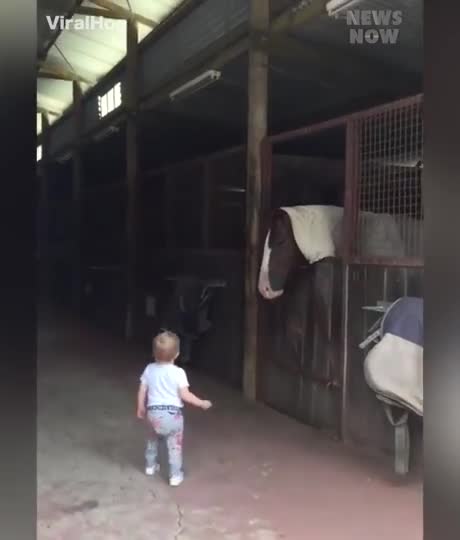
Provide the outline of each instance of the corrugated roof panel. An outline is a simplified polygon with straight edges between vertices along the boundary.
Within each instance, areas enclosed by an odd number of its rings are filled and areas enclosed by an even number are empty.
[[[126,8],[128,3],[130,4],[132,11],[141,14],[146,17],[151,19],[158,24],[167,16],[175,10],[182,2],[182,0],[128,0],[115,0],[116,3]]]
[[[78,74],[88,78],[98,80],[102,77],[126,55],[126,21],[118,20],[112,30],[70,30],[62,33],[48,58],[51,60],[51,55],[62,63],[70,65]]]
[[[71,20],[72,26],[62,31],[55,44],[50,50],[47,57],[46,66],[55,70],[74,73],[87,82],[82,88],[84,92],[99,81],[121,61],[126,56],[126,20],[108,19],[111,23],[110,28],[100,27],[93,22],[91,28],[84,27],[88,22],[88,15],[75,14]],[[61,114],[72,104],[72,86],[71,82],[49,79],[39,79],[37,86],[37,100],[39,108],[47,108]],[[158,24],[174,11],[185,0],[110,0],[115,4],[127,10],[147,18]],[[143,40],[154,28],[142,23],[138,23],[139,41]],[[100,8],[96,3],[84,0],[81,5],[85,7]],[[51,117],[52,121],[57,117]]]
[[[57,118],[68,106],[72,101],[72,87],[71,83],[64,81],[45,79],[38,79],[37,84],[37,88],[38,106],[48,111],[49,115],[50,123],[53,123]]]

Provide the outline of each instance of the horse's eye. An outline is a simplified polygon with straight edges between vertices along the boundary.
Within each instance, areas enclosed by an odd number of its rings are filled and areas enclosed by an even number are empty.
[[[272,243],[272,247],[281,247],[286,243],[284,238],[276,238]]]

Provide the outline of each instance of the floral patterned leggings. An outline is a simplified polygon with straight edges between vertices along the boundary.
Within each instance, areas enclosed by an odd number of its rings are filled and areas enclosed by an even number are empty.
[[[154,467],[157,465],[158,453],[158,445],[160,437],[166,441],[170,471],[170,477],[182,474],[182,451],[184,420],[181,408],[161,406],[158,407],[150,407],[147,416],[149,427],[149,435],[145,454],[146,464],[147,467]]]

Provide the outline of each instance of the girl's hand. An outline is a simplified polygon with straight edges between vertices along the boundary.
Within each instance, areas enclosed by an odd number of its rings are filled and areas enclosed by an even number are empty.
[[[145,407],[143,408],[138,408],[137,411],[137,418],[140,419],[144,419],[145,417],[146,412]]]
[[[208,400],[203,400],[201,406],[201,407],[203,410],[207,410],[211,408],[212,406],[212,402]]]

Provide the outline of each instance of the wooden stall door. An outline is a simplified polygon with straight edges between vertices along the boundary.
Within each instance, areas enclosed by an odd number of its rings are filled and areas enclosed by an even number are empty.
[[[281,298],[272,302],[262,301],[261,335],[263,344],[261,354],[259,376],[261,399],[268,405],[281,412],[317,428],[339,434],[340,430],[340,413],[341,401],[340,384],[342,368],[341,352],[342,280],[342,266],[340,261],[325,261],[310,267],[300,269]],[[338,386],[333,385],[333,381],[337,382]]]

